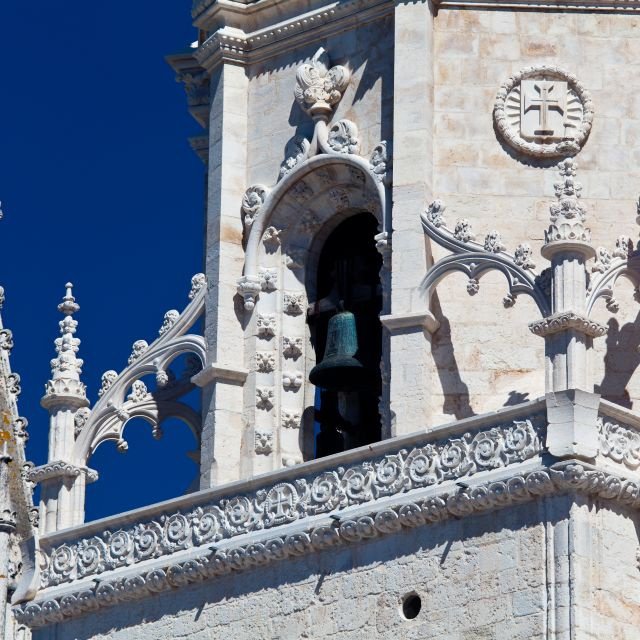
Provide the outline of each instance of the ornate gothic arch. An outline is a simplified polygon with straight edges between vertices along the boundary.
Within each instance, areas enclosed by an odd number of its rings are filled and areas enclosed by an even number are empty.
[[[158,338],[150,344],[143,340],[136,341],[127,367],[119,373],[112,370],[103,373],[99,399],[92,410],[78,410],[75,420],[77,434],[72,455],[75,464],[83,467],[98,446],[106,440],[116,440],[120,450],[125,452],[127,445],[122,435],[126,422],[135,417],[141,417],[151,424],[156,434],[161,434],[160,423],[169,417],[178,418],[187,424],[199,443],[201,428],[201,420],[198,413],[177,399],[193,388],[189,379],[172,380],[169,367],[173,360],[183,354],[192,354],[197,360],[197,365],[190,374],[194,374],[206,365],[206,344],[203,337],[189,332],[203,312],[206,288],[204,274],[199,274],[192,279],[191,300],[182,313],[172,309],[166,313]],[[158,388],[155,392],[149,392],[142,378],[151,374],[155,376]]]
[[[315,121],[313,140],[294,139],[289,146],[289,156],[282,165],[278,182],[273,188],[255,184],[247,190],[242,203],[246,243],[244,275],[238,280],[238,293],[243,297],[245,310],[251,313],[246,330],[246,345],[249,355],[249,374],[245,386],[245,418],[250,434],[245,440],[254,474],[302,462],[304,450],[302,426],[312,424],[315,388],[308,381],[308,372],[316,362],[306,320],[307,315],[310,273],[315,267],[314,253],[335,225],[354,213],[369,212],[378,220],[377,247],[386,259],[390,251],[391,222],[387,210],[386,182],[389,160],[385,141],[375,146],[368,159],[360,156],[357,127],[352,121],[341,120],[329,125],[332,108],[340,99],[350,75],[344,67],[329,67],[325,54],[321,49],[309,65],[304,65],[298,70],[296,99]],[[383,271],[388,265],[388,260],[383,261]],[[388,279],[382,276],[383,288]]]

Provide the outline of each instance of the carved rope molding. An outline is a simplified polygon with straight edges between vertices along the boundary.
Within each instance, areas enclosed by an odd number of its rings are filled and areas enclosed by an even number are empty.
[[[300,477],[249,493],[221,499],[207,505],[163,515],[156,520],[135,523],[114,531],[108,530],[101,535],[64,543],[47,550],[43,542],[41,582],[42,588],[82,579],[136,563],[172,554],[176,551],[213,543],[376,500],[405,493],[418,488],[436,486],[445,482],[523,462],[538,456],[542,450],[545,426],[544,414],[536,414],[527,418],[418,446],[408,451],[404,449],[389,455],[373,458],[348,467],[341,466],[314,477]]]
[[[202,553],[193,553],[187,558],[174,558],[173,562],[143,569],[126,575],[90,581],[65,590],[58,588],[59,595],[44,594],[41,599],[13,607],[17,621],[33,628],[64,621],[90,611],[132,600],[287,558],[293,558],[350,543],[354,543],[426,524],[440,522],[452,517],[464,517],[527,502],[538,497],[563,492],[575,492],[598,498],[617,501],[633,509],[640,508],[640,482],[593,469],[573,461],[565,461],[549,468],[543,467],[456,490],[450,486],[440,493],[422,489],[393,505],[372,505],[340,518],[317,520],[313,526],[285,534],[255,538],[250,543],[222,549],[211,546]]]

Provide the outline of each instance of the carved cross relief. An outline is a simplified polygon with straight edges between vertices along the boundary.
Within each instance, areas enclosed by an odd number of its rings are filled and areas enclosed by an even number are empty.
[[[565,121],[567,94],[568,87],[567,82],[556,80],[523,80],[521,84],[521,99],[520,104],[521,108],[520,129],[521,136],[526,139],[533,139],[541,137],[552,140],[560,140],[565,137]]]

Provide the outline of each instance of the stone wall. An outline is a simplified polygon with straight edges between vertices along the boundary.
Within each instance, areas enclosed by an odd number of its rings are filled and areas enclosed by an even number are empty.
[[[435,19],[434,196],[447,203],[446,219],[452,228],[458,218],[468,218],[480,240],[493,229],[499,230],[509,251],[524,240],[532,245],[538,272],[549,264],[539,254],[549,216],[548,205],[555,201],[553,184],[558,178],[552,162],[523,157],[502,143],[493,126],[492,111],[498,87],[512,74],[535,63],[557,65],[576,75],[593,97],[595,114],[591,135],[576,160],[594,246],[613,248],[616,237],[623,233],[637,239],[634,221],[640,181],[637,159],[640,149],[640,120],[638,116],[638,29],[640,18],[629,15],[597,15],[582,13],[554,13],[441,9]],[[510,401],[513,393],[528,393],[529,399],[544,392],[543,341],[529,333],[525,325],[536,317],[537,311],[528,300],[520,299],[514,308],[504,310],[501,301],[507,290],[501,277],[482,278],[479,293],[471,299],[466,293],[464,277],[448,279],[437,290],[440,308],[435,313],[447,326],[434,336],[432,367],[438,367],[431,412],[437,422],[439,414],[461,416],[490,410]],[[640,381],[630,378],[640,359],[636,351],[640,338],[636,325],[637,307],[629,290],[619,296],[621,308],[609,338],[596,340],[593,379],[606,398],[631,406],[640,393]],[[611,317],[599,301],[595,317],[606,324]],[[450,326],[451,342],[446,337]]]
[[[637,536],[633,518],[600,505],[577,503],[568,497],[556,497],[482,516],[422,527],[374,541],[242,573],[124,605],[69,622],[54,629],[36,630],[34,640],[178,638],[206,639],[225,636],[256,639],[330,638],[351,639],[377,638],[530,640],[540,638],[614,638],[621,640],[637,638],[640,575],[636,563]],[[404,597],[415,592],[421,599],[421,612],[410,621],[401,612]]]

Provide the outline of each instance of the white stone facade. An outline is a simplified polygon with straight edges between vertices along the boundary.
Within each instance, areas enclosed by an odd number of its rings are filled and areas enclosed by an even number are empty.
[[[640,439],[637,312],[640,254],[634,223],[640,191],[636,73],[640,3],[624,2],[625,13],[605,13],[621,1],[564,2],[551,14],[544,3],[439,2],[373,0],[260,2],[200,0],[192,11],[201,38],[192,50],[169,58],[187,92],[190,111],[206,131],[191,143],[208,168],[205,273],[194,276],[187,306],[166,313],[155,341],[136,341],[125,370],[105,372],[99,398],[90,411],[81,378],[71,289],[59,307],[65,316],[44,404],[52,416],[50,463],[29,472],[30,481],[43,483],[38,566],[29,567],[14,603],[14,617],[41,638],[245,637],[250,638],[543,638],[547,639],[640,638],[637,511],[640,506]],[[383,441],[314,461],[315,390],[308,375],[318,360],[308,318],[320,304],[317,281],[322,246],[339,223],[365,211],[378,223],[382,338],[380,415]],[[121,434],[128,419],[141,415],[157,429],[168,414],[188,422],[200,444],[200,492],[95,523],[83,524],[84,483],[98,478],[89,465],[92,452],[106,438],[128,447]],[[180,401],[195,386],[202,389],[202,416]],[[192,359],[187,375],[176,381],[170,363],[184,353]],[[403,602],[416,594],[422,606],[414,620],[403,614]],[[149,390],[141,378],[153,374],[158,386]],[[204,336],[193,329],[204,316]]]

